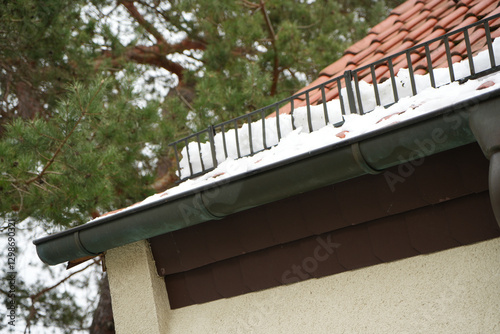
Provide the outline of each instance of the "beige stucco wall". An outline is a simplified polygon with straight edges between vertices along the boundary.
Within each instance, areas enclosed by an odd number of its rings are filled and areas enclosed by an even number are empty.
[[[500,333],[500,238],[489,241],[375,266],[318,279],[314,279],[286,286],[174,310],[167,310],[162,316],[169,326],[164,333],[369,333]],[[114,313],[119,333],[131,333],[118,324],[132,321],[128,317],[136,312],[115,309],[115,301],[122,293],[133,299],[134,293],[125,290],[122,282],[111,280]],[[110,279],[112,274],[110,263],[107,258]],[[136,303],[131,300],[130,307],[135,307]]]
[[[105,258],[112,300],[112,304],[116,333],[137,333],[159,334],[168,332],[168,317],[170,311],[164,281],[157,275],[149,245],[146,241],[141,241],[111,250],[106,253]]]

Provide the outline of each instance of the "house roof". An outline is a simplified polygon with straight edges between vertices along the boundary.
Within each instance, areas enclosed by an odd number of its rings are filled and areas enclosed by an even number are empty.
[[[341,75],[346,71],[362,67],[378,60],[397,53],[455,30],[474,23],[484,18],[500,13],[500,0],[409,0],[392,10],[389,16],[370,30],[366,36],[349,47],[341,58],[322,70],[318,78],[298,92],[302,92]],[[466,46],[463,34],[458,34],[451,39],[449,44],[453,62],[457,62],[467,57]],[[474,55],[486,48],[485,28],[477,28],[470,32],[472,51]],[[433,68],[448,67],[445,47],[441,45],[435,49],[431,49]],[[427,74],[427,66],[425,52],[412,55],[412,61],[416,74]],[[378,82],[386,80],[391,76],[388,66],[382,65],[376,69],[376,77]],[[326,99],[328,101],[338,97],[338,92],[335,88],[337,84],[333,83],[325,87]],[[407,58],[398,56],[393,62],[395,73],[400,69],[408,67]],[[310,93],[309,99],[312,105],[322,103],[322,94],[319,89]],[[492,38],[500,37],[500,18],[490,22],[492,29],[491,34]],[[306,106],[305,96],[302,95],[293,102],[295,107]],[[367,70],[360,79],[372,84],[372,77]],[[279,112],[283,113],[291,112],[288,106]]]
[[[142,238],[147,238],[164,233],[164,227],[185,230],[188,225],[211,221],[210,228],[216,229],[221,226],[212,220],[245,210],[300,193],[306,193],[319,188],[372,172],[371,168],[382,170],[402,162],[397,154],[410,155],[415,152],[414,137],[406,135],[418,133],[421,140],[430,134],[420,130],[435,129],[437,125],[447,129],[455,125],[442,116],[449,112],[456,112],[462,129],[448,133],[448,139],[455,141],[451,147],[446,141],[437,152],[464,145],[475,140],[460,112],[471,106],[465,103],[453,105],[427,117],[393,127],[385,132],[374,132],[368,136],[313,152],[286,162],[286,172],[275,166],[235,178],[195,191],[162,202],[152,203],[94,222],[35,241],[39,255],[45,262],[53,264],[67,260],[69,251],[74,258],[100,252],[138,240],[134,238],[145,231],[146,227],[156,233]],[[413,44],[432,39],[435,31],[447,32],[481,18],[498,12],[499,1],[470,1],[466,2],[442,1],[420,1],[410,0],[390,13],[389,17],[371,30],[366,38],[353,45],[340,60],[323,70],[319,79],[310,86],[330,79],[347,69],[351,69],[395,52],[400,48],[407,48],[410,40]],[[477,39],[483,29],[479,28],[470,29],[471,47],[475,53],[485,47],[485,38]],[[186,237],[181,261],[198,261],[199,252],[190,252],[194,240]],[[171,274],[178,278],[184,275],[183,270],[192,270],[195,279],[201,270],[206,270],[207,263],[199,262],[199,267],[179,268],[170,273],[164,266],[165,275]],[[449,201],[456,198],[453,194],[456,183],[452,183],[447,188],[451,193],[439,197],[437,202],[422,204],[430,210],[442,201]],[[490,99],[498,100],[500,91],[496,90],[478,99],[468,101],[476,106]],[[486,220],[486,229],[493,232],[484,234],[484,238],[496,237],[499,230],[492,227],[493,218],[490,211]],[[463,59],[457,48],[463,42],[450,39],[450,47],[453,52],[452,59],[456,61]],[[500,35],[500,22],[491,21],[491,38]],[[439,47],[433,51],[433,65],[441,66],[441,59]],[[310,102],[319,103],[321,93],[310,91]],[[380,65],[377,69],[377,77],[384,78],[389,72]],[[280,247],[280,243],[294,242],[298,240],[279,240],[274,246],[267,245],[263,249]],[[261,186],[271,188],[279,196],[273,199]],[[352,181],[353,186],[344,188],[353,193],[358,193],[357,181]],[[333,98],[334,86],[326,86],[327,99]],[[185,298],[177,305],[185,305],[202,299]],[[459,195],[466,196],[485,191],[484,187],[477,190],[473,190]],[[405,60],[394,59],[394,66],[401,69]],[[329,233],[339,227],[329,225],[322,233]],[[304,169],[315,166],[315,178]],[[423,202],[437,190],[431,188],[431,194],[423,192]],[[319,174],[326,176],[323,184],[318,182]],[[207,209],[206,205],[214,197],[220,202],[214,201]],[[249,223],[248,228],[258,228],[258,224]],[[487,201],[487,195],[483,194],[483,204]],[[199,288],[195,284],[189,294]],[[102,249],[105,238],[108,248]],[[389,155],[394,159],[390,162],[385,158]],[[360,214],[361,210],[355,209],[354,214]],[[433,28],[427,22],[437,23]],[[336,169],[342,169],[345,175],[339,173]],[[369,80],[371,75],[365,75],[364,79]],[[375,216],[370,218],[376,220],[382,216]],[[229,275],[234,275],[234,271],[228,270]],[[304,101],[296,100],[296,106]],[[232,202],[244,199],[236,205]],[[422,207],[407,207],[411,210]],[[376,183],[384,179],[379,176]],[[402,148],[402,142],[409,145]],[[233,193],[239,187],[239,194]],[[398,36],[406,32],[405,37]],[[57,241],[57,246],[51,243]]]
[[[411,165],[405,167],[414,169],[393,193],[388,191],[386,175],[367,175],[232,215],[210,225],[198,225],[152,238],[151,243],[159,275],[165,277],[171,307],[175,308],[243,294],[297,281],[325,276],[380,263],[463,245],[500,236],[500,232],[489,203],[487,179],[488,163],[475,143],[429,157],[422,168]],[[346,71],[361,67],[492,15],[500,13],[500,1],[477,0],[473,1],[409,0],[392,11],[389,17],[370,30],[367,36],[347,49],[342,58],[322,70],[318,79],[298,92],[305,91],[340,75]],[[319,239],[332,241],[339,248],[325,260],[305,263],[322,243]],[[462,60],[467,53],[462,34],[449,44],[453,63]],[[470,32],[472,52],[476,54],[486,47],[485,30],[478,28]],[[442,46],[432,50],[432,67],[448,67],[446,49]],[[412,56],[415,74],[427,73],[425,53]],[[375,71],[378,83],[390,77],[388,66],[381,66]],[[325,87],[326,101],[338,97],[335,83]],[[324,96],[319,89],[309,95],[311,105],[320,104]],[[393,64],[396,71],[408,66],[406,57],[399,57]],[[491,23],[491,38],[500,37],[499,21]],[[306,105],[305,95],[294,101],[295,108]],[[401,165],[385,171],[394,175],[401,173]],[[373,78],[367,73],[361,79],[371,83]],[[317,266],[310,273],[305,266],[313,264]],[[289,112],[285,106],[279,112]],[[299,266],[301,273],[292,271]],[[308,208],[308,214],[303,213],[303,208]],[[363,202],[363,210],[358,209]]]

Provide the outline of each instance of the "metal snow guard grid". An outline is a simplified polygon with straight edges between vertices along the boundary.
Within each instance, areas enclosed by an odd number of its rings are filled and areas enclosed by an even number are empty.
[[[495,72],[500,70],[500,65],[496,65],[492,43],[490,22],[500,17],[500,13],[412,47],[356,69],[345,71],[343,75],[338,76],[323,83],[268,106],[219,124],[210,126],[206,129],[178,140],[170,144],[174,149],[180,181],[199,176],[216,168],[218,164],[216,157],[216,148],[214,137],[217,133],[222,133],[224,156],[228,157],[225,131],[235,129],[235,139],[238,157],[249,156],[271,147],[266,144],[265,120],[271,113],[275,113],[278,143],[281,139],[279,109],[290,103],[292,120],[292,128],[296,129],[293,123],[294,100],[305,96],[309,132],[313,131],[311,112],[310,95],[312,91],[321,90],[321,101],[323,105],[325,125],[330,124],[326,102],[325,87],[335,89],[340,102],[342,115],[355,113],[362,115],[373,110],[364,111],[359,84],[359,80],[371,76],[376,105],[381,106],[380,94],[377,81],[377,69],[387,65],[389,71],[394,101],[383,106],[387,107],[399,101],[398,91],[396,85],[395,72],[402,68],[408,68],[413,96],[417,94],[414,71],[420,69],[426,70],[429,75],[431,87],[437,88],[432,65],[432,55],[445,48],[446,62],[449,69],[450,82],[458,81],[462,82]],[[476,73],[472,53],[476,54],[484,48],[472,51],[470,32],[471,29],[477,30],[484,29],[486,41],[491,68]],[[457,38],[462,35],[465,43],[466,55],[469,63],[470,75],[456,80],[453,65],[453,60],[462,60],[462,55],[451,53],[450,44],[458,44]],[[179,145],[186,147],[193,142],[197,143],[199,159],[201,163],[201,171],[193,171],[192,159],[188,148],[186,150],[189,167],[189,176],[182,177],[180,164]],[[262,137],[264,149],[254,152],[251,127],[252,119],[262,120]],[[250,154],[242,155],[239,140],[238,127],[248,123]],[[210,166],[205,166],[201,151],[201,146],[205,141],[210,143]],[[342,88],[345,88],[349,109],[344,104],[342,93]],[[474,36],[474,44],[481,40]],[[417,55],[417,60],[415,64],[412,56]],[[421,53],[425,53],[425,58],[420,57]],[[337,127],[344,123],[332,124]],[[382,78],[379,83],[388,78]],[[392,63],[398,63],[395,67]],[[433,52],[430,51],[432,45]]]

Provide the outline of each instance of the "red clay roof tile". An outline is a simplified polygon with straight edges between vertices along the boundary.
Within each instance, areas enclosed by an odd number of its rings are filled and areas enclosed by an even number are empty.
[[[478,21],[478,18],[475,16],[468,16],[467,18],[463,20],[460,24],[454,27],[453,30],[459,29],[474,23]]]
[[[419,44],[441,36],[445,33],[476,22],[484,17],[500,13],[500,0],[409,0],[393,10],[388,18],[378,24],[370,31],[366,37],[360,40],[347,49],[344,56],[321,71],[319,78],[301,91],[342,74],[347,70],[359,68],[381,59],[405,50]],[[463,32],[448,38],[453,61],[461,60],[466,52]],[[448,66],[445,48],[442,42],[438,41],[429,45],[433,66]],[[427,73],[427,63],[424,47],[414,51],[411,56],[413,66],[417,73]],[[468,31],[471,38],[471,49],[474,54],[485,48],[484,29],[476,29]],[[401,68],[406,67],[406,55],[401,55],[392,59],[395,73]],[[375,73],[378,81],[385,80],[389,77],[389,71],[387,66],[378,66]],[[339,96],[335,84],[333,83],[324,88],[327,101]],[[492,38],[500,37],[500,18],[490,22]],[[310,93],[310,103],[315,104],[322,100],[322,93],[317,90]],[[372,78],[370,70],[359,72],[360,79],[371,82]],[[295,107],[305,105],[305,96],[301,96],[295,103]]]
[[[467,7],[463,6],[456,9],[452,8],[449,12],[444,12],[445,16],[440,19],[437,26],[441,27],[446,30],[447,30],[447,32],[451,30],[459,23],[463,21],[465,13],[467,12]]]
[[[406,12],[411,8],[414,7],[417,2],[421,2],[418,0],[411,0],[407,1],[397,7],[393,9],[391,13],[398,14],[396,15],[401,15]]]
[[[348,63],[348,65],[351,64],[359,64],[359,63],[364,61],[367,57],[371,56],[381,44],[380,42],[373,42],[369,47],[352,58]]]
[[[442,62],[434,66],[437,68],[444,68],[448,67],[448,63],[446,58],[444,58]],[[452,63],[453,63],[461,61],[464,58],[460,55],[453,55],[452,57],[451,55]]]
[[[375,33],[371,32],[366,36],[366,37],[360,40],[348,48],[344,53],[345,55],[350,54],[355,55],[360,52],[367,48],[372,42],[376,35]]]
[[[497,4],[497,7],[487,15],[485,16],[488,17],[489,17],[500,13],[500,4]],[[499,20],[500,20],[500,19],[496,19],[492,21],[498,22],[497,21]],[[490,21],[490,25],[494,25],[491,23]]]
[[[491,32],[491,37],[494,38],[500,37],[500,29],[498,29],[496,30]]]
[[[473,46],[472,44],[471,50],[473,54],[474,55],[475,55],[480,52],[486,49],[487,45],[485,40],[484,42],[476,43]]]
[[[472,3],[479,1],[477,0],[462,0],[457,2],[457,6],[469,6],[474,4]]]
[[[417,15],[416,15],[409,20],[404,24],[404,29],[405,29],[412,32],[419,28],[428,18],[430,11],[428,10],[423,10]]]
[[[431,34],[434,27],[437,21],[437,19],[432,18],[428,20],[428,21],[421,25],[406,36],[404,41],[409,40],[413,41],[421,39]]]
[[[445,30],[441,28],[436,29],[434,28],[432,33],[431,34],[426,36],[423,40],[419,41],[419,44],[422,43],[426,42],[443,35],[445,34]],[[431,49],[437,45],[436,41],[435,43],[430,44],[429,47]]]
[[[403,25],[403,23],[401,22],[397,22],[395,23],[389,27],[384,31],[377,35],[374,39],[374,41],[380,42],[384,42],[385,38],[386,39],[393,34],[397,33],[399,30]]]
[[[492,12],[496,9],[497,9],[499,4],[497,3],[492,3],[491,5],[485,8],[479,13],[478,12],[478,17],[483,18],[490,14]]]
[[[387,55],[388,51],[392,49],[403,42],[405,38],[408,34],[408,31],[404,30],[402,30],[398,32],[398,34],[387,40],[377,48],[376,52],[382,53]],[[394,51],[390,52],[393,53]]]
[[[320,75],[336,76],[340,73],[342,73],[346,70],[346,66],[349,61],[353,58],[353,54],[346,54],[341,58],[327,67],[323,69],[320,73]]]
[[[408,64],[407,60],[406,55],[401,55],[394,60],[394,71],[397,73],[400,69],[404,68],[408,68]],[[425,57],[425,55],[420,54],[416,53],[412,53],[410,56],[411,62],[413,66],[421,59]]]
[[[388,18],[381,22],[375,26],[370,30],[370,34],[379,34],[390,28],[395,22],[399,20],[399,14],[396,14],[392,11]]]
[[[415,5],[411,7],[405,12],[401,14],[397,20],[398,21],[405,23],[412,19],[416,16],[420,14],[420,12],[424,6],[424,3],[420,2],[415,3]]]
[[[364,60],[358,64],[357,68],[370,64],[385,57],[386,55],[382,53],[375,53],[369,57],[365,58],[365,60]]]
[[[448,6],[448,1],[438,0],[434,0],[424,4],[424,8],[429,10],[433,12],[437,11],[437,8],[435,7],[443,8],[447,8]],[[433,14],[432,12],[431,15]]]
[[[412,41],[402,41],[400,45],[393,49],[388,52],[391,56],[392,55],[405,50],[415,45],[414,44]]]
[[[430,13],[428,17],[429,19],[433,18],[438,20],[438,22],[436,25],[436,27],[440,25],[440,21],[455,11],[456,9],[453,5],[449,5],[449,3],[444,1],[442,6],[438,7]]]
[[[489,1],[481,1],[476,4],[470,8],[466,16],[474,16],[482,18],[482,17],[486,15],[497,7],[498,3],[493,2]]]

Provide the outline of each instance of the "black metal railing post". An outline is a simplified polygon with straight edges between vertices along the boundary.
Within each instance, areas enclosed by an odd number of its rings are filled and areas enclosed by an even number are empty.
[[[211,152],[213,164],[213,168],[216,168],[218,165],[216,154],[216,148],[214,139],[215,133],[215,127],[212,125],[210,125],[207,130],[208,134],[209,141],[210,145]]]
[[[352,84],[353,77],[352,75],[352,71],[348,70],[344,72],[345,83],[347,98],[348,100],[350,113],[353,114],[357,113],[357,109],[356,109],[354,92]]]

